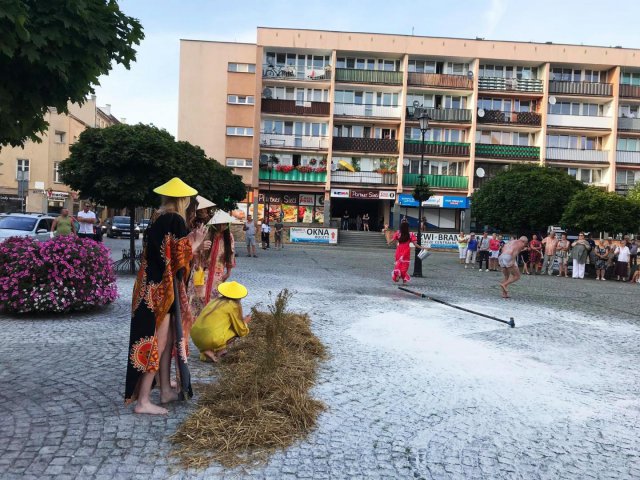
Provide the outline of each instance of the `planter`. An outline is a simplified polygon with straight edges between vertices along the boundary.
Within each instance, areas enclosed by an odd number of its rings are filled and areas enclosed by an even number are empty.
[[[300,181],[301,179],[301,172],[297,171],[299,170],[294,170],[288,175],[290,175],[290,179],[293,181]]]

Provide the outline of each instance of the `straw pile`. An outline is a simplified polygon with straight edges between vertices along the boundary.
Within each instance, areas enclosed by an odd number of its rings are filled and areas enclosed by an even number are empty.
[[[313,386],[319,361],[326,357],[325,346],[311,333],[309,316],[287,312],[286,307],[291,295],[287,290],[282,290],[268,312],[252,311],[251,334],[233,344],[219,366],[219,382],[202,386],[199,392],[198,408],[180,427],[173,437],[174,453],[185,467],[204,468],[213,460],[227,467],[262,462],[276,450],[285,448],[302,438],[315,427],[318,415],[324,408],[323,404],[309,397],[309,389]]]

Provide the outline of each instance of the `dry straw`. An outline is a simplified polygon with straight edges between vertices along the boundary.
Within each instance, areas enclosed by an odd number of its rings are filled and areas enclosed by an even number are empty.
[[[315,381],[318,362],[326,357],[325,347],[311,331],[309,316],[287,312],[287,305],[291,295],[286,289],[277,295],[274,304],[269,306],[269,312],[253,311],[250,334],[233,345],[218,367],[219,381],[204,385],[200,390],[197,410],[185,420],[173,436],[174,452],[185,467],[202,468],[216,460],[226,467],[262,462],[276,450],[286,448],[302,438],[315,427],[318,415],[324,408],[322,403],[311,398],[309,392]]]

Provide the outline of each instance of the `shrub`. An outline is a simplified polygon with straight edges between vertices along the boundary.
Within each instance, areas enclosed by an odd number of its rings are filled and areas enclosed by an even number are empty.
[[[11,313],[46,312],[65,312],[77,310],[83,310],[113,302],[117,297],[116,281],[108,249],[101,244],[88,239],[81,239],[74,236],[64,236],[41,242],[28,237],[12,237],[0,244],[0,311]]]

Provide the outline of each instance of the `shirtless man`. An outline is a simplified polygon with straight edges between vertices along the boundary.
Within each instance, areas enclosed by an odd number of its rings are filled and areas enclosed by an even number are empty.
[[[499,257],[498,262],[503,271],[504,279],[500,284],[503,298],[509,298],[508,286],[520,279],[520,273],[517,264],[517,258],[520,253],[528,244],[528,239],[525,235],[519,238],[519,239],[510,241],[505,244]]]

